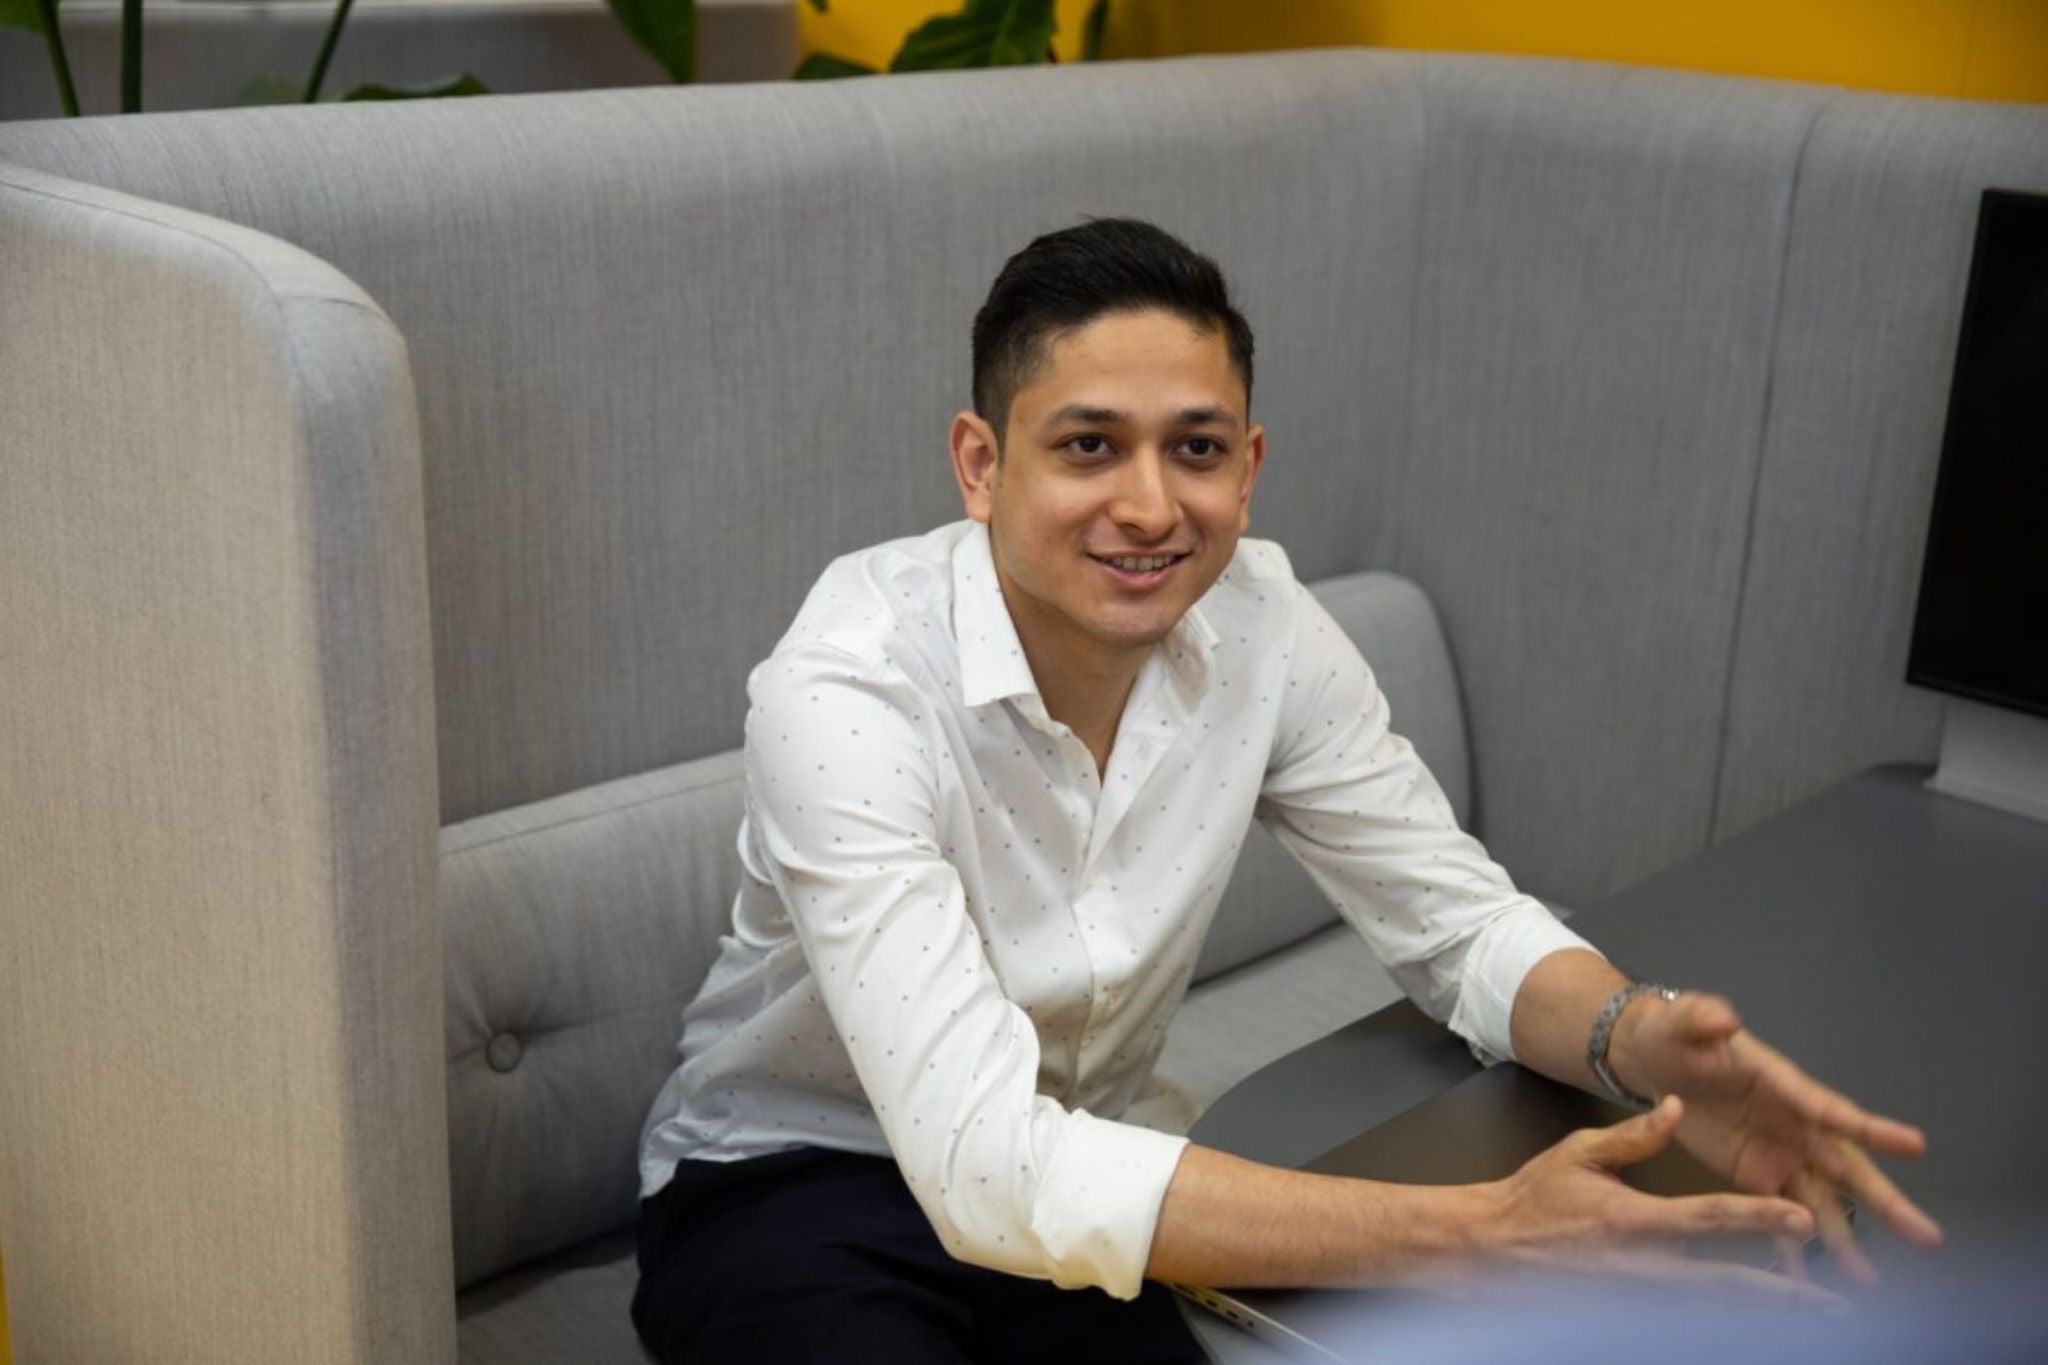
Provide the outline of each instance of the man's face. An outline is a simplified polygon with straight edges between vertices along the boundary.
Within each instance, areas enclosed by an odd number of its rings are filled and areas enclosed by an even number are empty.
[[[1246,388],[1232,367],[1222,329],[1203,330],[1174,313],[1150,310],[1108,313],[1047,343],[1041,368],[1012,400],[999,459],[988,424],[970,412],[955,418],[952,450],[969,517],[987,524],[1003,593],[1034,668],[1132,665],[1173,627],[1227,566],[1248,523],[1248,504],[1265,449],[1262,429],[1247,426]]]

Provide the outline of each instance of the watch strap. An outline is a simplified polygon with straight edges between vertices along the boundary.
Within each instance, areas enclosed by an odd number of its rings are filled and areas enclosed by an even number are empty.
[[[1611,1068],[1608,1057],[1614,1026],[1629,1003],[1642,994],[1655,994],[1668,1001],[1675,1001],[1679,995],[1675,989],[1657,983],[1631,982],[1614,992],[1605,1003],[1595,1021],[1588,1039],[1586,1057],[1589,1068],[1612,1098],[1622,1105],[1641,1111],[1651,1109],[1655,1101],[1637,1095],[1622,1086]]]

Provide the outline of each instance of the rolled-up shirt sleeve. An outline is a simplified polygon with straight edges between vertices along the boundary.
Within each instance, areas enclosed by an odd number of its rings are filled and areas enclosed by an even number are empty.
[[[1391,729],[1387,704],[1368,665],[1344,632],[1306,589],[1296,586],[1298,627],[1290,660],[1289,686],[1260,800],[1259,816],[1366,941],[1404,992],[1425,1012],[1463,1037],[1483,1061],[1513,1057],[1509,1026],[1516,992],[1537,960],[1563,948],[1591,948],[1536,900],[1520,892],[1478,841],[1459,829],[1444,793],[1408,741]]]
[[[1186,1141],[1069,1109],[1037,1091],[1041,1049],[1032,1019],[1005,994],[940,833],[940,775],[950,763],[947,733],[918,691],[891,665],[819,646],[777,655],[754,672],[746,741],[750,872],[774,883],[824,1003],[908,1186],[950,1253],[964,1261],[1069,1286],[1095,1285],[1126,1299],[1139,1291],[1159,1208]]]

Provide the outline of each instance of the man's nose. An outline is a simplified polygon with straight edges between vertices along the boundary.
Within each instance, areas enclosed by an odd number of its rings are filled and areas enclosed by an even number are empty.
[[[1173,529],[1179,518],[1179,508],[1172,495],[1165,460],[1157,451],[1141,450],[1123,464],[1110,510],[1111,517],[1120,525],[1149,540],[1160,539]]]

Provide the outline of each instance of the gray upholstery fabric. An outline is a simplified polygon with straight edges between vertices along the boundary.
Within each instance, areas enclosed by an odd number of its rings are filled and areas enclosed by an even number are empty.
[[[1416,584],[1391,573],[1367,572],[1316,581],[1310,589],[1365,656],[1388,702],[1392,728],[1411,742],[1442,788],[1453,813],[1461,825],[1470,825],[1473,803],[1465,716],[1457,672],[1438,617],[1429,599]]]
[[[1468,763],[1457,679],[1438,623],[1427,599],[1413,584],[1389,574],[1364,573],[1314,583],[1313,591],[1366,657],[1386,695],[1395,728],[1412,742],[1436,775],[1461,823],[1470,811]],[[1207,937],[1194,977],[1198,983],[1337,922],[1328,900],[1264,827],[1255,822],[1240,852],[1238,864]]]
[[[1155,1074],[1163,1093],[1132,1118],[1167,1131],[1185,1132],[1207,1106],[1251,1072],[1400,998],[1401,992],[1357,933],[1346,924],[1328,923],[1294,942],[1207,979],[1191,991],[1170,1028]]]
[[[1725,675],[1764,403],[1779,271],[1796,157],[1823,93],[1811,88],[1621,68],[1540,66],[1487,57],[1430,63],[1422,267],[1414,360],[1414,433],[1387,495],[1368,505],[1370,560],[1415,579],[1432,598],[1457,649],[1476,766],[1477,828],[1497,857],[1534,892],[1587,902],[1703,846],[1707,835]]]
[[[413,84],[468,71],[497,93],[663,84],[669,79],[657,63],[633,43],[602,0],[357,0],[336,50],[322,90],[339,94],[364,83]],[[335,6],[316,0],[170,0],[145,6],[142,107],[150,112],[233,107],[248,81],[270,72],[303,82],[320,48]],[[699,82],[776,80],[788,76],[797,62],[797,16],[791,0],[697,0]],[[82,112],[111,114],[119,108],[119,0],[67,0],[61,20]],[[0,119],[57,118],[61,110],[44,40],[24,30],[0,28]]]
[[[1272,63],[1212,59],[782,86],[587,92],[375,106],[237,111],[0,126],[0,156],[215,213],[277,234],[336,264],[392,313],[413,354],[424,452],[444,823],[728,748],[740,730],[744,667],[767,652],[815,575],[833,555],[959,515],[943,445],[947,419],[966,399],[970,316],[1002,259],[1029,235],[1093,213],[1138,212],[1175,227],[1231,265],[1261,340],[1257,408],[1272,435],[1254,529],[1285,543],[1305,578],[1359,568],[1354,496],[1331,496],[1330,460],[1387,460],[1399,440],[1416,220],[1419,87],[1407,59],[1328,52]]]
[[[1192,990],[1170,1029],[1156,1072],[1162,1095],[1132,1119],[1169,1131],[1186,1131],[1207,1107],[1251,1073],[1399,999],[1402,993],[1360,937],[1349,925],[1337,923],[1209,980]],[[1554,915],[1567,920],[1573,911],[1557,902],[1545,902]],[[1372,1121],[1361,1114],[1360,1127]]]
[[[1981,190],[1988,186],[2048,192],[2048,112],[2036,107],[1843,95],[1824,111],[1805,154],[1795,202],[1764,455],[1732,681],[1715,835],[1724,838],[1838,779],[1882,761],[1933,758],[1939,726],[1939,698],[1903,682],[1917,588]]]
[[[16,168],[0,167],[0,864],[0,1219],[14,1341],[21,1361],[331,1362],[447,1360],[453,1347],[439,1033],[441,954],[435,914],[433,740],[417,437],[404,346],[382,313],[334,270],[297,250],[228,224]]]
[[[644,1365],[648,1358],[639,1345],[628,1312],[638,1277],[633,1229],[622,1228],[498,1277],[464,1294],[458,1301],[459,1360],[465,1365]]]
[[[444,831],[441,892],[446,923],[448,1112],[456,1273],[458,1286],[631,1220],[638,1201],[635,1155],[642,1119],[674,1063],[682,1010],[704,977],[729,921],[739,873],[735,843],[744,793],[739,753],[735,751],[469,821]]]

